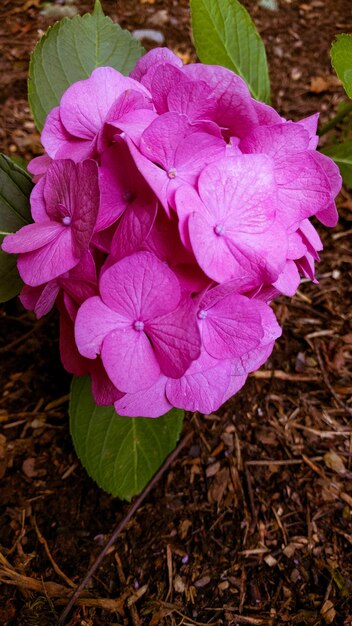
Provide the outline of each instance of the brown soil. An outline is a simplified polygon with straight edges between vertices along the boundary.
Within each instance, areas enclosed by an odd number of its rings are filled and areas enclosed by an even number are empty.
[[[340,223],[333,233],[320,228],[325,244],[319,271],[319,285],[304,284],[292,300],[281,298],[275,310],[285,330],[264,370],[250,378],[244,389],[216,415],[188,415],[186,430],[194,432],[193,440],[134,517],[88,586],[92,605],[86,600],[71,613],[69,625],[141,624],[214,624],[295,625],[352,624],[352,433],[351,314],[352,288],[351,197],[345,189],[339,198]],[[0,584],[0,625],[56,625],[63,603],[56,600],[52,582],[64,586],[69,599],[71,582],[63,579],[62,572],[77,585],[112,531],[128,510],[128,505],[106,495],[89,479],[75,456],[68,429],[67,402],[69,379],[59,364],[56,315],[38,322],[14,300],[2,307],[0,427],[0,579],[10,584]],[[351,30],[352,8],[350,0],[280,0],[278,12],[267,11],[252,1],[245,2],[266,42],[273,87],[273,103],[283,115],[295,119],[319,110],[325,122],[344,98],[330,68],[329,47],[336,33]],[[39,0],[3,0],[0,10],[0,41],[4,47],[0,65],[0,147],[4,153],[29,159],[40,152],[40,143],[26,103],[26,79],[29,53],[42,30],[51,22],[40,14]],[[164,33],[166,44],[189,59],[195,59],[190,37],[188,2],[154,0],[103,1],[105,11],[127,28],[156,27]],[[90,9],[93,3],[81,2],[80,11]]]

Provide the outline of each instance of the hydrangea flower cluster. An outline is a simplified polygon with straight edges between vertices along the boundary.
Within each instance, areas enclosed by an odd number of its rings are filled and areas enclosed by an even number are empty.
[[[334,200],[342,183],[335,163],[316,151],[318,114],[295,123],[283,119],[272,107],[253,100],[243,79],[223,67],[198,64],[183,65],[178,56],[161,47],[144,55],[128,78],[108,66],[95,69],[89,78],[73,84],[63,95],[59,106],[49,113],[41,137],[46,153],[29,164],[35,183],[31,198],[32,223],[4,239],[3,250],[18,254],[18,270],[25,284],[20,297],[23,305],[41,317],[57,304],[60,314],[60,345],[63,364],[71,374],[90,375],[96,404],[113,404],[120,415],[158,417],[174,407],[210,413],[242,387],[249,373],[265,363],[281,330],[269,305],[278,294],[294,295],[303,276],[315,281],[314,264],[323,245],[310,219],[314,214],[325,226],[334,226],[338,220]]]

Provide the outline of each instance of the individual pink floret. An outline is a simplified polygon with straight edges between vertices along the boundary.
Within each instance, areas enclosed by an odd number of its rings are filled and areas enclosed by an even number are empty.
[[[219,134],[215,135],[205,132],[204,127],[200,125],[190,124],[186,116],[174,112],[161,115],[145,130],[141,138],[139,151],[129,142],[131,153],[139,170],[154,191],[164,207],[169,214],[169,204],[173,205],[175,191],[181,185],[187,183],[195,186],[200,173],[206,165],[220,158],[225,155],[226,144]]]
[[[150,94],[139,82],[124,76],[111,67],[99,67],[94,70],[89,78],[76,82],[67,89],[61,99],[59,107],[52,109],[47,118],[42,133],[42,143],[47,153],[51,158],[60,159],[70,158],[77,162],[93,156],[97,149],[97,143],[107,121],[118,127],[118,122],[129,124],[129,129],[134,120],[140,129],[140,118],[144,110],[151,110]],[[150,123],[152,118],[148,112],[144,127]],[[135,115],[130,114],[136,109]]]
[[[178,216],[181,238],[186,245],[190,245],[200,266],[209,277],[218,282],[251,275],[253,288],[263,282],[271,282],[277,279],[285,264],[287,246],[286,231],[276,217],[276,188],[271,160],[263,155],[243,155],[236,157],[229,157],[218,161],[210,165],[202,171],[198,183],[199,196],[193,189],[183,186],[176,194],[175,203]]]
[[[28,285],[35,287],[58,277],[75,267],[88,249],[98,214],[99,201],[98,169],[95,162],[88,160],[76,165],[71,160],[55,161],[49,167],[46,174],[35,187],[31,196],[31,210],[35,222],[25,226],[15,233],[7,236],[2,245],[3,251],[19,254],[18,269],[23,281]]]
[[[310,150],[310,139],[309,132],[299,123],[288,122],[269,126],[261,126],[252,131],[240,144],[240,149],[245,153],[257,153],[268,155],[272,160],[274,168],[274,176],[278,194],[278,216],[289,232],[294,232],[301,221],[315,214],[324,213],[333,202],[336,190],[340,188],[337,184],[332,186],[316,153]]]
[[[93,359],[100,353],[105,368],[114,385],[122,391],[132,393],[150,387],[158,378],[161,372],[168,376],[181,376],[200,352],[200,338],[196,320],[195,309],[191,299],[182,299],[178,280],[171,270],[149,252],[139,252],[125,258],[104,271],[100,280],[100,297],[90,298],[82,305],[77,316],[75,333],[77,346],[83,356]]]

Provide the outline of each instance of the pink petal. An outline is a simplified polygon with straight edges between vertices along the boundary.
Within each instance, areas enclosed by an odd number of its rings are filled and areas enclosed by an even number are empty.
[[[207,352],[214,358],[223,359],[237,357],[257,347],[262,339],[263,333],[261,322],[260,310],[257,311],[256,302],[244,296],[234,294],[220,299],[212,306],[208,308],[203,308],[203,301],[200,302],[198,314],[203,344]]]
[[[128,393],[115,403],[116,412],[120,415],[131,417],[141,417],[156,418],[162,416],[172,409],[172,406],[166,396],[165,390],[167,378],[161,374],[156,382],[149,388],[132,394]]]
[[[125,395],[115,387],[107,375],[101,360],[99,357],[89,364],[89,371],[91,378],[91,387],[94,400],[97,405],[109,406],[114,404],[114,402],[120,399]]]
[[[60,236],[67,232],[67,228],[62,224],[52,222],[47,218],[47,222],[42,222],[29,224],[23,227],[15,233],[5,237],[1,247],[5,252],[12,253],[27,253],[45,247],[60,238]]]
[[[128,318],[133,322],[139,320],[143,321],[152,320],[154,317],[168,313],[176,308],[180,299],[180,289],[178,281],[173,272],[163,263],[152,254],[148,252],[137,252],[116,263],[104,272],[100,281],[100,290],[103,301],[116,312]]]
[[[229,360],[219,361],[211,357],[204,351],[198,359],[194,361],[188,370],[181,378],[175,379],[169,378],[166,385],[166,394],[169,401],[173,406],[191,411],[199,411],[203,413],[208,414],[218,409],[222,404],[226,391],[229,387],[230,382],[231,364]]]
[[[60,115],[62,123],[68,132],[80,138],[93,141],[95,137],[102,127],[113,104],[123,92],[130,89],[139,91],[148,95],[147,91],[137,82],[130,78],[124,76],[111,67],[97,67],[88,79],[78,81],[69,87],[62,97],[60,104]]]
[[[295,262],[292,260],[287,260],[286,264],[283,270],[276,281],[273,284],[275,288],[283,294],[289,296],[294,296],[299,286],[300,282],[300,277]]]
[[[195,80],[203,80],[212,90],[212,95],[217,101],[217,107],[214,120],[223,128],[228,128],[228,135],[235,135],[239,137],[245,136],[257,123],[258,118],[247,86],[243,79],[236,75],[231,71],[220,66],[200,64],[190,64],[184,66],[182,71],[189,77]]]
[[[305,153],[290,154],[276,161],[275,168],[275,177],[278,187],[278,196],[279,210],[278,214],[283,223],[291,232],[297,229],[301,221],[317,213],[329,205],[331,201],[331,193],[329,184],[326,176],[321,168],[315,161],[311,153]]]
[[[190,365],[192,361],[198,358],[200,353],[200,339],[199,332],[196,320],[196,313],[193,301],[188,297],[183,300],[177,309],[163,316],[155,318],[146,324],[146,331],[151,341],[162,372],[166,375],[176,378],[183,375]]]
[[[316,150],[319,140],[317,133],[317,129],[319,118],[320,113],[316,113],[308,117],[301,119],[298,123],[303,126],[309,135],[309,150]]]
[[[239,375],[236,373],[235,368],[231,368],[231,373],[230,382],[229,386],[224,395],[222,402],[222,404],[235,395],[244,385],[247,379],[247,374]]]
[[[74,325],[69,314],[68,313],[66,308],[62,302],[59,302],[60,320],[60,354],[62,363],[64,367],[68,372],[77,376],[83,376],[87,374],[89,369],[89,361],[79,354],[74,337]]]
[[[157,211],[157,201],[153,199],[148,205],[147,198],[145,203],[134,202],[130,204],[120,220],[111,243],[111,254],[117,259],[127,256],[138,250],[148,236],[155,220]]]
[[[45,180],[46,176],[44,174],[34,186],[30,196],[31,213],[34,221],[39,222],[48,221],[49,217],[46,211],[46,207],[44,195],[45,184]]]
[[[147,89],[151,89],[151,83],[155,72],[159,65],[165,63],[171,64],[177,67],[182,67],[183,64],[180,58],[177,56],[167,48],[156,48],[149,51],[138,60],[136,66],[130,74],[130,77],[142,83]]]
[[[97,295],[86,300],[81,306],[78,311],[75,323],[75,338],[78,349],[82,355],[90,359],[95,359],[97,355],[101,352],[102,344],[106,336],[115,331],[129,329],[131,325],[129,321],[106,306]]]
[[[160,368],[152,347],[145,333],[140,331],[136,330],[132,326],[111,333],[104,339],[101,352],[102,361],[109,377],[116,387],[124,392],[133,393],[149,388],[158,378],[160,374]]]
[[[280,159],[291,153],[299,153],[308,149],[309,145],[309,134],[301,125],[293,122],[285,122],[285,123],[266,126],[258,126],[240,143],[240,147],[243,153],[259,153],[268,155],[275,159]]]

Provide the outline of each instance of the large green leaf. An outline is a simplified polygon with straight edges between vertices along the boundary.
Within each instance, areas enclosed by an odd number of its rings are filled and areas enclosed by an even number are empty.
[[[342,177],[346,186],[352,189],[352,141],[346,141],[346,142],[338,144],[331,145],[323,148],[321,152],[333,159],[338,166]]]
[[[6,234],[15,232],[31,221],[29,198],[32,188],[32,184],[31,179],[27,173],[4,155],[0,155],[0,244]],[[17,271],[16,260],[16,256],[0,251],[0,302],[5,302],[19,293],[22,283]]]
[[[197,53],[202,63],[217,64],[226,67],[238,74],[246,81],[254,98],[266,102],[270,102],[270,85],[265,48],[262,40],[251,18],[246,10],[238,0],[191,0],[192,29]]]
[[[352,96],[352,34],[339,34],[337,37],[331,48],[331,62],[339,78],[342,82],[345,90],[350,99]]]
[[[91,393],[89,378],[73,378],[70,403],[70,423],[71,433],[77,454],[88,473],[104,490],[121,499],[130,500],[135,495],[141,492],[159,468],[167,456],[174,448],[182,430],[184,411],[176,409],[157,419],[133,418],[118,416],[113,407],[96,406]]]
[[[87,78],[96,67],[103,66],[111,66],[126,75],[130,73],[139,57],[143,54],[144,50],[128,31],[122,29],[103,13],[99,0],[96,0],[93,13],[74,17],[73,19],[65,18],[50,28],[37,44],[32,54],[29,71],[28,92],[32,113],[39,130],[43,127],[46,117],[50,110],[59,104],[62,95],[66,89],[76,81]]]

